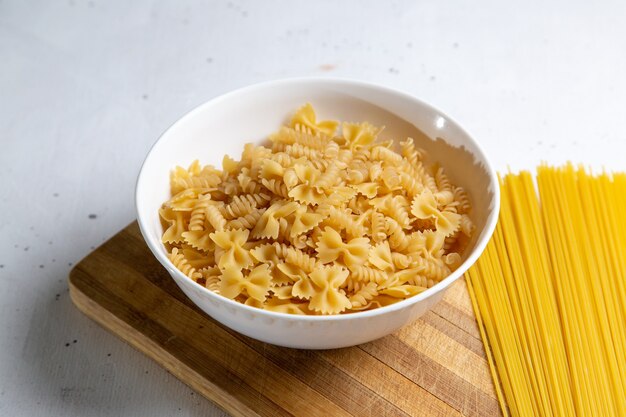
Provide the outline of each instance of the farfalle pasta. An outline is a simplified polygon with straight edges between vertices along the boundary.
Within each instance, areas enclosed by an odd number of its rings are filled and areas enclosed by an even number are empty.
[[[427,154],[409,137],[396,142],[377,140],[382,129],[367,122],[354,123],[318,120],[313,107],[307,103],[297,111],[289,124],[270,136],[266,146],[245,145],[239,161],[225,155],[221,170],[194,162],[189,168],[175,167],[170,176],[172,197],[159,210],[164,232],[162,238],[173,264],[192,280],[223,296],[254,307],[287,314],[337,314],[361,311],[389,305],[417,294],[441,281],[460,265],[462,251],[474,232],[469,195],[462,188],[451,183],[442,166],[426,164]]]

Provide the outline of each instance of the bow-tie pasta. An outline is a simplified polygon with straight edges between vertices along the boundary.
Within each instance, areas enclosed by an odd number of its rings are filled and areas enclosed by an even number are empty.
[[[453,184],[440,164],[426,164],[427,154],[410,138],[380,138],[383,129],[366,122],[339,122],[331,120],[319,120],[312,106],[308,103],[297,111],[289,124],[270,136],[266,145],[245,144],[240,161],[224,155],[221,170],[195,162],[188,168],[176,167],[170,174],[171,197],[159,211],[164,231],[162,241],[174,266],[191,279],[216,293],[249,306],[287,314],[341,314],[383,307],[415,295],[441,281],[462,263],[462,252],[474,233],[470,198],[464,189]]]

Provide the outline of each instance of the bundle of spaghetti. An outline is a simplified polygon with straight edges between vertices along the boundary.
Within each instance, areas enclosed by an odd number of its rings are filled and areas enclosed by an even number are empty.
[[[583,405],[594,411],[585,414],[626,416],[626,375],[624,349],[626,342],[624,335],[625,318],[623,314],[623,305],[626,301],[623,290],[624,270],[613,267],[611,250],[605,250],[608,245],[618,248],[620,238],[615,233],[615,222],[601,214],[607,204],[604,193],[599,192],[600,178],[589,176],[582,167],[576,170],[571,164],[557,170],[541,167],[537,178],[540,192],[542,196],[544,220],[550,219],[555,221],[546,222],[546,235],[555,272],[554,284],[557,292],[561,314],[568,317],[563,328],[572,367],[581,369],[573,381],[575,387],[581,392]],[[626,190],[615,189],[608,193],[618,197],[623,194]],[[626,254],[623,248],[616,255],[623,258]]]
[[[465,275],[496,385],[496,391],[504,415],[523,416],[626,415],[626,251],[626,220],[619,210],[626,205],[626,174],[594,175],[570,164],[561,168],[539,167],[537,177],[539,198],[530,173],[508,174],[501,181],[501,210],[498,226],[483,255]]]

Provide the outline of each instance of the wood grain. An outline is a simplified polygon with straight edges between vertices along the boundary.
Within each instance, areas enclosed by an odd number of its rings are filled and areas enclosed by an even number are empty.
[[[72,270],[69,280],[72,299],[81,311],[159,363],[187,384],[234,416],[497,416],[501,414],[464,281],[457,282],[435,308],[415,323],[388,337],[352,348],[323,351],[311,351],[282,348],[250,339],[219,324],[202,312],[181,292],[165,270],[150,253],[134,222],[84,259]]]

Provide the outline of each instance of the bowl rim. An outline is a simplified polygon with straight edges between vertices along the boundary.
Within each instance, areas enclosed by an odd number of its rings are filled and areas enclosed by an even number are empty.
[[[444,290],[458,279],[476,262],[490,240],[498,220],[500,208],[500,192],[498,176],[492,164],[480,143],[456,121],[438,108],[406,92],[395,88],[360,80],[336,77],[291,77],[271,80],[244,86],[209,99],[198,105],[175,120],[154,142],[143,161],[135,184],[135,208],[141,233],[151,252],[170,273],[174,273],[181,282],[188,282],[196,286],[202,293],[215,300],[243,311],[274,319],[287,319],[299,321],[337,321],[372,318],[401,310],[428,298]],[[325,83],[331,85],[341,85],[378,91],[384,94],[391,94],[416,102],[430,111],[443,117],[452,124],[474,144],[488,174],[493,190],[494,205],[482,231],[486,232],[462,264],[454,271],[440,282],[420,293],[393,304],[365,311],[359,311],[346,314],[320,315],[299,315],[270,311],[246,305],[218,294],[195,282],[178,270],[155,242],[149,237],[147,221],[141,216],[139,196],[142,192],[145,165],[160,144],[170,131],[202,111],[205,107],[214,106],[225,100],[267,88],[303,83]]]

